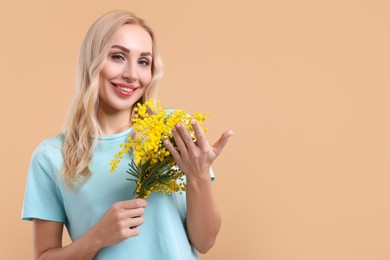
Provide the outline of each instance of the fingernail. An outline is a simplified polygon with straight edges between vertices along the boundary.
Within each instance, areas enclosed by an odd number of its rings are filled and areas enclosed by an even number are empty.
[[[197,124],[196,123],[196,122],[193,118],[191,121],[192,126],[193,125]]]
[[[179,123],[175,126],[178,128],[182,127],[181,126],[181,124]]]

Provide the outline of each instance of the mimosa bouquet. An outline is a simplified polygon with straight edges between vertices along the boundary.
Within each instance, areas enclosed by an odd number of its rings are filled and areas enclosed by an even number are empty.
[[[198,112],[190,115],[183,110],[174,110],[170,114],[166,109],[162,109],[158,100],[156,106],[151,99],[142,104],[138,103],[137,107],[134,109],[135,113],[132,119],[134,133],[128,137],[127,142],[120,145],[120,149],[111,162],[110,161],[111,168],[110,172],[114,172],[117,166],[124,157],[124,154],[129,153],[134,155],[134,160],[130,161],[128,172],[132,177],[127,180],[136,182],[137,187],[134,193],[135,197],[145,199],[153,192],[159,192],[163,194],[169,194],[173,192],[180,192],[186,190],[186,185],[183,178],[184,174],[174,161],[172,156],[164,144],[164,140],[168,139],[176,149],[178,149],[172,134],[172,130],[178,123],[182,123],[188,130],[194,142],[197,140],[191,124],[192,119],[197,120],[204,131],[208,130],[204,126],[204,122],[209,115]]]

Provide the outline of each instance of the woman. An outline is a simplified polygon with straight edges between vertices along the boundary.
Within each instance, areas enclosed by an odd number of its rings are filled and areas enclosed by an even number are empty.
[[[78,71],[77,90],[68,118],[64,133],[42,142],[34,152],[30,166],[23,209],[22,218],[33,222],[35,259],[198,259],[197,252],[206,253],[214,244],[221,222],[220,215],[212,192],[209,171],[212,163],[221,152],[232,132],[227,130],[212,147],[207,141],[196,120],[193,124],[198,142],[193,143],[186,129],[178,124],[172,131],[180,152],[175,149],[169,141],[164,141],[176,162],[186,175],[187,185],[187,193],[169,195],[151,194],[147,201],[140,199],[129,199],[135,188],[133,182],[125,181],[127,163],[122,162],[114,174],[108,174],[110,169],[109,161],[118,150],[119,144],[124,143],[131,132],[131,117],[135,105],[155,96],[158,81],[161,76],[162,66],[157,50],[153,32],[142,19],[129,12],[118,10],[104,15],[93,24],[87,33],[81,48]],[[62,247],[62,233],[65,224],[73,243]],[[122,160],[131,160],[129,156]]]

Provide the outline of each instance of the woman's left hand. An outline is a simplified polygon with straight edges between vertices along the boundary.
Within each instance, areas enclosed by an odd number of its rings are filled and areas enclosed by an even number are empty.
[[[173,136],[177,146],[178,150],[175,148],[169,140],[165,140],[165,144],[167,148],[172,155],[175,161],[180,168],[186,175],[187,177],[210,178],[209,171],[213,162],[221,153],[228,140],[234,133],[230,130],[224,132],[218,140],[212,145],[210,145],[205,136],[200,125],[196,120],[192,120],[192,124],[196,138],[196,142],[193,141],[190,134],[184,125],[180,123],[172,130]]]

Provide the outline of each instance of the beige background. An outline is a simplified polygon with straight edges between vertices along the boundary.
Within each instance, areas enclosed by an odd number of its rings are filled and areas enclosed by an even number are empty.
[[[208,120],[210,142],[226,129],[233,129],[236,133],[214,166],[217,176],[214,187],[223,215],[223,225],[216,246],[203,259],[319,260],[326,259],[390,259],[390,174],[389,72],[390,68],[390,5],[388,1],[333,0],[329,1],[290,0],[158,1],[91,1],[1,1],[0,8],[1,134],[1,188],[0,259],[32,259],[31,224],[19,220],[30,154],[40,141],[59,132],[72,95],[77,56],[83,35],[94,20],[105,12],[118,8],[131,10],[148,21],[156,31],[165,66],[165,75],[160,88],[160,98],[165,107],[185,108],[188,112],[209,111],[214,115]]]

